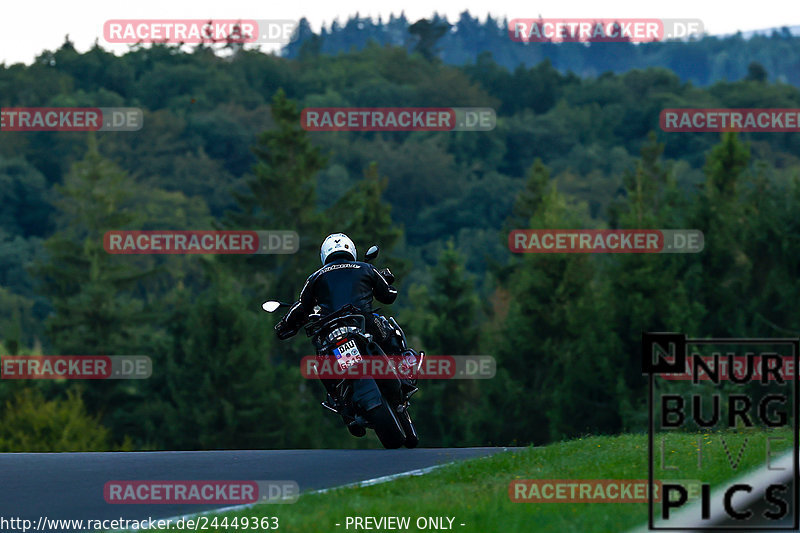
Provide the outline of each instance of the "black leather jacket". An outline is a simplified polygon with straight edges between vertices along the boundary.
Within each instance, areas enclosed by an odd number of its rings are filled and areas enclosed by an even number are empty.
[[[310,276],[301,291],[299,299],[276,327],[279,337],[284,338],[291,336],[304,324],[316,305],[320,306],[322,316],[335,311],[347,304],[352,304],[366,314],[371,314],[373,297],[383,304],[392,304],[397,296],[397,291],[372,264],[344,259],[334,259]]]

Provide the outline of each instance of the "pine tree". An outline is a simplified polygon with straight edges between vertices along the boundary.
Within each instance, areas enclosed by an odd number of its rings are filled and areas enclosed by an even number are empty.
[[[408,33],[417,37],[417,42],[414,51],[419,53],[428,60],[432,60],[435,56],[437,51],[436,46],[437,41],[443,37],[448,31],[451,25],[445,21],[420,19],[408,28]]]
[[[53,353],[64,355],[113,355],[148,354],[148,338],[153,335],[152,317],[145,314],[144,302],[133,294],[136,283],[154,272],[141,270],[131,264],[129,256],[108,254],[103,247],[104,234],[107,230],[126,228],[137,220],[130,205],[136,190],[125,172],[99,154],[91,136],[89,148],[84,159],[74,164],[63,185],[56,188],[59,196],[55,203],[60,229],[43,243],[49,257],[32,267],[32,272],[41,281],[42,293],[50,299],[54,312],[46,322],[46,334]],[[114,422],[117,413],[125,411],[135,399],[139,383],[121,380],[93,381],[91,388],[83,382],[77,382],[89,411],[104,413],[104,422],[114,430],[115,437],[121,437]]]
[[[498,365],[510,378],[509,390],[518,391],[519,396],[506,402],[507,416],[514,424],[496,424],[495,433],[501,441],[544,442],[565,431],[563,420],[568,419],[566,412],[574,406],[568,401],[572,395],[589,394],[585,383],[581,391],[569,383],[572,372],[580,372],[569,367],[578,363],[592,362],[588,358],[601,357],[598,346],[581,345],[579,340],[587,334],[586,325],[600,323],[590,304],[596,267],[589,254],[531,254],[524,255],[504,285],[511,298],[506,319],[494,336]],[[534,193],[528,201],[533,211],[525,227],[535,229],[587,228],[588,212],[585,204],[576,204],[561,194],[554,183],[540,189],[537,185],[546,174],[544,167],[538,165],[530,180]],[[592,418],[592,412],[599,414],[594,406],[591,411],[581,410],[588,418],[573,417],[590,427],[596,425],[597,417]],[[605,387],[599,380],[593,387]],[[610,401],[601,393],[604,402]]]
[[[511,212],[505,223],[504,228],[499,237],[504,247],[508,247],[508,238],[510,231],[518,229],[529,229],[531,219],[540,207],[547,193],[551,178],[549,169],[545,166],[540,158],[537,158],[528,170],[528,175],[524,187],[517,195],[514,201]],[[494,260],[490,264],[490,270],[497,281],[501,291],[511,275],[519,268],[522,258],[511,254],[511,258],[504,263]]]
[[[545,166],[540,158],[537,158],[528,171],[528,177],[524,188],[516,197],[512,211],[512,216],[509,221],[509,226],[515,226],[510,229],[525,229],[531,218],[536,212],[542,203],[550,181],[550,174],[549,169]]]
[[[606,307],[607,322],[622,346],[606,355],[618,379],[607,386],[616,389],[624,429],[645,431],[647,422],[647,385],[641,373],[640,350],[642,331],[680,331],[695,336],[700,329],[704,315],[704,307],[696,299],[684,278],[693,259],[687,254],[615,254],[604,261],[602,273],[605,295],[599,302]],[[623,177],[624,197],[610,207],[612,225],[621,229],[676,229],[686,227],[685,214],[688,206],[677,188],[672,170],[660,160],[664,147],[652,133],[643,148],[634,170]]]
[[[413,286],[411,292],[411,299],[414,305],[413,313],[409,313],[406,331],[414,333],[411,337],[415,348],[433,355],[454,355],[459,356],[480,354],[478,321],[479,301],[474,289],[474,280],[465,270],[463,258],[450,240],[440,255],[437,265],[433,269],[431,287]],[[481,421],[480,416],[492,410],[480,398],[480,388],[483,382],[464,380],[427,380],[422,383],[415,412],[420,435],[424,435],[426,445],[447,446],[468,443],[481,444],[484,437],[477,434],[475,428]]]
[[[410,325],[415,335],[419,336],[426,351],[435,354],[454,354],[465,355],[478,353],[478,329],[475,322],[479,307],[479,301],[474,289],[474,280],[465,270],[463,258],[455,248],[454,243],[451,239],[440,255],[437,264],[432,271],[432,282],[430,287],[414,286],[411,291],[415,309]]]
[[[107,231],[135,229],[183,229],[190,221],[194,225],[208,213],[202,201],[186,199],[182,194],[144,187],[136,183],[121,169],[98,152],[94,139],[90,136],[87,155],[74,165],[61,186],[56,187],[55,217],[60,229],[45,241],[46,258],[36,263],[31,270],[40,283],[42,294],[49,298],[54,311],[46,321],[47,353],[66,355],[146,355],[151,358],[154,374],[158,374],[161,354],[156,347],[165,335],[163,328],[165,317],[163,297],[186,276],[198,268],[182,256],[111,255],[104,248],[104,236]],[[144,420],[133,415],[148,389],[144,380],[99,380],[91,382],[77,381],[71,385],[80,390],[88,411],[101,414],[116,441],[122,442],[127,434],[139,439]]]
[[[769,180],[766,169],[760,168],[755,182],[744,198],[744,202],[752,208],[750,220],[752,235],[747,241],[747,254],[753,261],[752,272],[761,273],[750,277],[747,293],[743,295],[753,311],[750,335],[767,337],[774,336],[800,336],[800,312],[795,304],[800,290],[796,279],[800,270],[800,248],[797,237],[800,226],[800,175],[796,174],[783,181]]]
[[[210,287],[197,297],[184,292],[169,322],[172,341],[168,347],[161,390],[157,392],[157,402],[142,408],[152,423],[156,420],[157,437],[163,445],[185,449],[280,448],[335,445],[344,435],[332,417],[328,419],[317,404],[318,390],[301,377],[298,365],[286,366],[271,356],[277,343],[270,328],[266,327],[262,316],[247,309],[246,299],[236,288],[233,277],[222,268],[216,267],[209,270]]]
[[[336,230],[346,234],[355,242],[360,254],[359,261],[371,244],[379,245],[381,252],[379,263],[389,265],[396,278],[401,281],[410,268],[409,261],[392,256],[391,252],[403,239],[403,230],[392,222],[391,205],[381,199],[388,184],[388,179],[379,175],[377,164],[373,162],[365,169],[364,179],[358,182],[339,199],[327,212],[327,219],[334,222]]]
[[[230,257],[225,260],[243,277],[242,282],[251,290],[257,286],[270,291],[269,297],[286,300],[295,298],[305,278],[319,265],[318,248],[323,236],[322,218],[316,208],[315,176],[326,165],[326,158],[312,145],[308,134],[301,126],[299,113],[294,102],[288,99],[282,89],[272,99],[272,113],[277,127],[261,134],[253,150],[258,159],[254,169],[254,175],[247,180],[248,192],[234,194],[239,210],[227,212],[222,223],[223,229],[262,230],[286,230],[298,232],[299,240],[298,253],[287,255],[259,255]]]
[[[723,133],[720,144],[714,146],[708,155],[704,169],[706,176],[706,184],[690,216],[691,227],[703,231],[705,247],[695,260],[695,265],[700,271],[692,277],[692,290],[699,302],[704,305],[708,313],[704,326],[704,334],[711,336],[745,336],[749,334],[747,324],[751,319],[746,311],[748,305],[743,299],[752,270],[752,259],[747,256],[747,243],[751,233],[749,219],[753,208],[741,201],[741,186],[749,177],[750,152],[748,147],[741,142],[736,133]]]

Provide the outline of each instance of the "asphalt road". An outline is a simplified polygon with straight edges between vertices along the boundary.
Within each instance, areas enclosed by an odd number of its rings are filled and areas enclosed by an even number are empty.
[[[28,453],[0,454],[0,519],[21,518],[38,523],[40,516],[52,519],[127,519],[166,518],[223,507],[227,505],[147,504],[108,504],[104,497],[104,486],[109,481],[134,480],[295,480],[301,491],[323,489],[475,457],[487,456],[506,449],[502,448],[441,448],[437,449],[393,450],[305,450],[91,453]],[[13,530],[0,527],[4,532]]]

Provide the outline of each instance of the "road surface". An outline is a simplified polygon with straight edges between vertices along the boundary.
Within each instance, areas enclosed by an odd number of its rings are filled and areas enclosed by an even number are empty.
[[[507,449],[501,448],[436,448],[407,450],[298,450],[96,453],[22,453],[0,454],[0,517],[28,519],[37,524],[40,518],[98,520],[120,518],[134,520],[171,517],[205,511],[230,505],[142,504],[108,504],[104,498],[104,486],[109,481],[136,480],[295,480],[301,491],[323,489],[461,460],[490,455]]]

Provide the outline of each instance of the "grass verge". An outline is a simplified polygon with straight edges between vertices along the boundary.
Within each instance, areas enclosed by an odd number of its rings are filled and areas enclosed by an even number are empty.
[[[242,511],[206,516],[204,532],[235,530],[231,525],[234,517],[276,517],[280,532],[335,532],[356,531],[353,525],[346,527],[346,517],[410,517],[410,526],[407,531],[432,530],[418,528],[416,522],[419,517],[444,517],[443,526],[449,526],[447,518],[452,518],[452,530],[461,533],[481,532],[623,532],[647,521],[647,503],[514,503],[509,498],[509,484],[516,479],[648,479],[647,435],[630,435],[589,437],[447,465],[425,475],[408,477],[373,486],[341,488],[318,494],[303,494],[296,503],[283,505],[259,505]],[[693,479],[715,486],[726,480],[737,477],[764,463],[768,436],[773,455],[789,449],[792,441],[791,430],[769,431],[744,431],[665,435],[664,465],[678,467],[666,476],[659,476],[661,436],[656,438],[656,478]],[[703,459],[702,468],[698,470],[698,438],[702,440]],[[732,466],[741,452],[741,459],[735,470]],[[222,527],[226,516],[229,528]],[[371,531],[390,531],[385,528]]]

